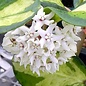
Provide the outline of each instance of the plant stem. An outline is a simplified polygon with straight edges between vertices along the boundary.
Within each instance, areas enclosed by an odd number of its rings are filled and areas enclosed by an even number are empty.
[[[78,41],[77,44],[77,55],[79,55],[84,41],[86,36],[86,35],[82,30],[78,35],[81,39],[81,41]]]

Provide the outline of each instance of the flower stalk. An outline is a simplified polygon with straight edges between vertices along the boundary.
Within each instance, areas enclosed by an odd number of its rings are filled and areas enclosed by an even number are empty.
[[[81,41],[78,41],[77,44],[77,55],[79,55],[82,47],[83,47],[83,44],[86,37],[86,34],[82,31],[78,33],[78,35],[81,39]],[[82,27],[82,29],[83,29],[83,28]]]

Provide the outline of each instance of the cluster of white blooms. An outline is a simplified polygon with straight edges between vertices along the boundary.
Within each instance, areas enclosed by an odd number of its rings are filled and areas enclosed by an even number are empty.
[[[62,29],[57,26],[57,23],[53,22],[55,21],[51,19],[54,15],[54,13],[52,12],[48,14],[45,14],[44,10],[43,12],[43,7],[41,7],[41,8],[33,18],[32,24],[30,28],[26,27],[27,26],[22,26],[14,30],[10,31],[6,33],[2,44],[3,48],[7,50],[7,51],[12,53],[13,55],[14,53],[14,61],[16,62],[20,62],[20,65],[24,65],[25,69],[27,66],[28,65],[30,65],[30,68],[33,72],[34,73],[36,72],[39,76],[40,74],[40,70],[43,71],[50,72],[48,73],[53,73],[59,70],[59,65],[63,65],[62,64],[67,62],[70,58],[70,57],[75,56],[75,54],[77,51],[77,46],[76,48],[77,41],[81,40],[80,39],[77,35],[77,33],[81,31],[81,27],[68,24],[64,22],[62,22],[64,28]]]

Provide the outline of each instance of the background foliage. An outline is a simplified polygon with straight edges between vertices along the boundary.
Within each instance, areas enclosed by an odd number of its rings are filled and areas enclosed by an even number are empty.
[[[69,23],[76,25],[82,26],[86,26],[86,0],[74,0],[74,6],[73,10],[70,11],[69,9],[65,8],[66,7],[62,4],[61,0],[0,0],[0,33],[4,33],[10,30],[15,29],[20,26],[26,24],[29,20],[33,19],[32,18],[36,13],[39,9],[41,5],[45,8],[45,12],[49,11],[50,13],[51,9],[55,14],[56,15],[52,18],[57,22],[60,22],[58,21],[63,20]],[[23,67],[22,65],[20,68],[19,63],[15,63],[13,62],[15,73],[15,74],[17,78],[23,86],[85,86],[86,84],[86,68],[84,64],[82,63],[78,57],[73,57],[69,62],[65,64],[60,67],[60,71],[56,72],[55,74],[41,73],[41,76],[39,77],[35,74],[33,74],[29,69],[29,67],[25,70]]]
[[[19,63],[15,63],[13,62],[15,73],[17,78],[23,86],[85,86],[86,84],[86,68],[83,63],[79,60],[79,57],[73,57],[69,62],[61,66],[60,65],[60,70],[53,74],[52,74],[41,72],[41,76],[40,77],[35,74],[33,74],[30,70],[28,65],[28,67],[25,71],[24,67],[19,65]]]

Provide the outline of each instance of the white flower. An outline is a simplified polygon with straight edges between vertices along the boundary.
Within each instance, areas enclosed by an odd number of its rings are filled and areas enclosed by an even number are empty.
[[[42,49],[44,45],[51,50],[53,50],[55,47],[54,42],[60,40],[64,37],[63,35],[59,36],[58,36],[54,34],[53,33],[53,29],[55,28],[56,24],[53,24],[49,25],[49,27],[45,30],[41,30],[43,29],[38,30],[38,34],[39,33],[41,37],[40,42]]]
[[[33,20],[32,24],[33,25],[29,28],[25,26],[24,26],[20,28],[24,33],[25,34],[17,38],[18,43],[19,42],[26,41],[30,39],[33,39],[38,36],[38,35],[34,28],[35,22]]]
[[[54,63],[48,63],[46,66],[46,70],[51,73],[53,74],[53,73],[57,71],[55,70],[59,70],[59,65],[58,65]]]
[[[59,52],[58,62],[61,66],[64,62],[65,63],[69,61],[69,58],[70,60],[72,56],[75,56],[75,52],[74,52],[70,50],[71,51],[63,51]]]
[[[59,40],[54,42],[55,46],[55,48],[53,48],[57,51],[61,46],[61,41]]]
[[[80,37],[77,36],[78,32],[79,32],[81,31],[81,27],[72,25],[64,22],[62,22],[64,27],[62,30],[62,32],[65,36],[66,35],[68,34],[72,39],[73,37],[74,41],[78,41],[81,40]]]
[[[75,56],[75,52],[71,51],[63,51],[59,53],[60,55],[60,57],[64,57],[64,58],[68,59],[73,56]]]
[[[69,46],[70,50],[76,53],[77,52],[77,48],[76,44],[74,44],[70,43]]]
[[[12,34],[12,31],[11,31],[7,33],[3,39],[3,43],[2,44],[3,48],[9,52],[13,53],[11,54],[17,54],[15,53],[19,52],[20,48],[19,50],[16,40],[17,37],[19,37],[15,35],[17,34]]]
[[[13,33],[11,34],[14,34],[18,36],[20,36],[24,35],[24,31],[23,31],[26,27],[27,26],[22,26],[20,27],[19,27],[11,32]]]
[[[29,58],[27,54],[28,53],[23,50],[22,50],[18,53],[20,54],[14,55],[14,61],[16,62],[20,62],[20,66],[23,65],[24,65],[25,69],[27,66],[30,62],[29,63]]]
[[[41,54],[37,54],[36,52],[29,55],[30,68],[33,72],[34,74],[36,72],[39,76],[40,74],[40,72],[39,71],[41,67],[43,64],[41,58],[42,58]]]
[[[62,41],[61,43],[64,50],[70,51],[70,49],[67,42],[66,41]]]
[[[74,34],[73,30],[70,30],[71,34],[71,37],[76,41],[80,41],[82,39],[79,37],[75,34]]]
[[[32,73],[37,73],[38,75],[39,77],[40,75],[40,73],[39,68],[34,67],[36,66],[30,66],[30,69],[34,72]]]
[[[74,29],[74,33],[77,35],[79,31],[80,33],[82,30],[80,26],[75,26]]]
[[[42,57],[42,61],[44,62],[44,65],[46,61],[47,63],[47,59],[50,59],[50,62],[53,62],[58,63],[58,60],[56,58],[56,52],[58,51],[54,50],[50,51],[51,50],[47,50],[47,52],[44,52],[44,55],[46,55]]]
[[[36,53],[41,54],[43,53],[43,50],[40,45],[39,40],[34,40],[36,41],[32,40],[28,40],[27,43],[28,44],[27,49],[28,55],[30,55],[32,53],[38,52]]]
[[[59,65],[61,65],[69,61],[63,57],[59,57],[58,60]]]
[[[22,37],[20,36],[24,35],[24,33],[23,29],[27,29],[26,28],[25,26],[22,26],[14,30],[10,31],[6,33],[4,38],[3,39],[3,43],[2,44],[3,48],[7,50],[7,51],[12,53],[13,54],[18,54],[20,52],[21,48],[23,48],[25,44],[23,41],[21,42],[18,41],[19,37]]]
[[[46,15],[45,16],[45,12],[43,12],[43,7],[41,7],[41,9],[36,13],[38,14],[34,16],[33,19],[36,23],[35,28],[35,30],[41,29],[39,28],[42,27],[44,24],[49,25],[53,23],[54,21],[55,20],[50,20],[54,15],[54,13],[52,12]]]
[[[3,40],[3,41],[2,45],[4,49],[5,49],[13,54],[14,54],[14,61],[20,63],[20,67],[23,64],[26,69],[29,64],[31,71],[33,71],[33,73],[37,73],[40,77],[40,71],[52,73],[57,72],[55,71],[59,70],[59,65],[61,65],[69,61],[69,58],[70,60],[72,56],[75,56],[75,54],[77,51],[77,45],[76,47],[77,41],[81,40],[80,39],[77,35],[81,30],[81,27],[72,25],[64,22],[62,22],[63,26],[63,29],[62,29],[56,25],[58,24],[53,22],[55,21],[54,20],[50,20],[54,15],[54,13],[52,12],[48,14],[45,14],[44,10],[43,12],[43,7],[41,7],[41,8],[33,18],[32,24],[31,27],[22,26],[14,30],[7,32]]]

